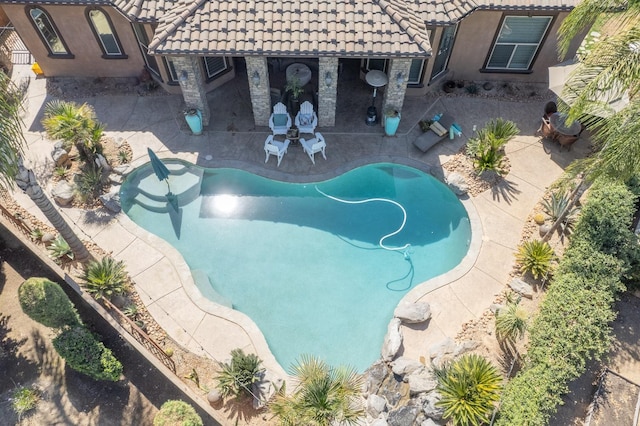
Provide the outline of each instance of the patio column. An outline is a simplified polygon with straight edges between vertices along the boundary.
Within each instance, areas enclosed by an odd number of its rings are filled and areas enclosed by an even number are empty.
[[[267,58],[263,56],[245,56],[248,81],[252,106],[254,117],[254,122],[256,126],[268,126],[271,112],[271,102],[269,78]]]
[[[389,81],[384,91],[384,95],[381,113],[384,115],[385,111],[390,108],[396,109],[400,113],[403,106],[412,59],[406,58],[395,58],[390,61],[390,64],[388,74]],[[384,120],[380,120],[383,124],[384,127]]]
[[[335,57],[319,57],[319,66],[318,85],[319,89],[318,98],[318,125],[322,127],[331,127],[335,126],[335,121],[337,98],[338,66],[339,58]]]
[[[184,100],[187,108],[194,108],[199,109],[202,113],[203,126],[208,126],[210,119],[210,111],[206,95],[206,91],[199,56],[188,56],[174,57],[173,61],[178,77]]]

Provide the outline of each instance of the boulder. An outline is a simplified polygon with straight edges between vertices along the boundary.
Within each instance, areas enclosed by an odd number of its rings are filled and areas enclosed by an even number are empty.
[[[113,167],[112,172],[119,175],[123,175],[130,169],[130,165],[128,164],[122,164],[124,165],[120,165]]]
[[[382,383],[388,374],[389,370],[386,364],[382,361],[378,360],[367,369],[365,373],[365,392],[372,394],[378,392]]]
[[[109,176],[109,180],[111,184],[116,185],[120,185],[123,183],[124,179],[123,175],[115,173],[111,173]]]
[[[391,366],[393,373],[399,376],[402,376],[413,373],[417,370],[421,369],[425,366],[419,362],[409,358],[405,357],[399,357],[391,363]]]
[[[456,357],[463,354],[476,348],[480,345],[480,342],[471,340],[467,340],[457,345],[453,353],[453,356]]]
[[[55,202],[61,206],[67,206],[71,204],[74,198],[74,192],[73,187],[66,181],[62,180],[56,184],[56,185],[53,189],[51,194]]]
[[[422,410],[424,414],[428,417],[437,421],[442,420],[444,409],[435,405],[441,398],[440,394],[434,391],[427,394],[422,405]]]
[[[422,370],[414,373],[408,376],[408,381],[411,395],[433,391],[437,385],[437,381],[433,374],[430,370]]]
[[[46,245],[52,241],[56,238],[56,235],[52,233],[48,232],[44,233],[41,239],[42,242]]]
[[[119,213],[121,210],[120,199],[118,191],[111,191],[111,192],[101,195],[99,199],[105,208],[109,211],[113,213]]]
[[[431,318],[431,314],[430,305],[425,302],[415,302],[417,303],[406,304],[402,304],[398,305],[394,312],[394,316],[400,319],[404,323],[421,323],[426,321]]]
[[[400,330],[401,320],[397,318],[393,318],[390,322],[388,326],[387,333],[385,336],[382,348],[381,353],[383,360],[387,361],[391,361],[396,355],[402,344],[402,335]]]
[[[540,237],[544,237],[551,229],[552,225],[546,223],[539,226],[539,233]]]
[[[428,418],[419,425],[421,426],[441,426],[433,420],[434,419]]]
[[[69,156],[67,151],[63,148],[61,143],[56,143],[53,150],[51,154],[53,160],[56,167],[69,167],[71,164],[71,160]]]
[[[221,401],[222,400],[222,396],[220,392],[216,389],[213,389],[209,391],[207,395],[207,399],[210,404],[215,404]]]
[[[251,391],[254,396],[253,399],[253,408],[257,410],[263,408],[276,392],[276,390],[281,388],[283,384],[283,380],[280,378],[272,374],[269,370],[265,370],[261,375],[259,381],[251,384]]]
[[[529,299],[532,299],[534,293],[533,289],[530,285],[519,278],[515,278],[509,283],[509,287],[515,292]]]
[[[453,172],[446,175],[446,183],[448,186],[456,195],[461,196],[466,195],[469,189],[469,186],[466,181],[464,177],[460,174],[456,172]]]
[[[97,154],[96,159],[95,157],[95,162],[97,166],[103,169],[103,171],[107,172],[111,171],[111,167],[105,158],[102,154]]]
[[[492,312],[495,314],[497,314],[500,309],[504,308],[504,305],[500,304],[493,303],[495,304],[491,304],[489,308],[490,308],[491,312]]]
[[[387,418],[387,422],[389,426],[402,426],[413,425],[417,417],[419,412],[419,408],[415,406],[405,406],[390,412]]]
[[[384,412],[386,405],[386,398],[373,394],[367,398],[366,406],[366,410],[367,414],[374,418],[378,418],[382,412]]]
[[[374,420],[370,424],[370,426],[388,426],[388,424],[385,418],[381,417]]]
[[[429,352],[431,359],[442,356],[446,354],[452,354],[455,350],[456,346],[454,341],[450,338],[446,338],[446,339],[440,342],[433,345],[429,348]]]

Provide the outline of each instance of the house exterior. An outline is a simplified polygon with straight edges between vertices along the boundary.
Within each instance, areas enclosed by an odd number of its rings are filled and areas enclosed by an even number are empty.
[[[420,95],[440,87],[446,79],[547,82],[548,67],[557,64],[556,33],[562,21],[579,0],[348,0],[342,1],[178,0],[174,2],[157,0],[0,0],[0,6],[33,55],[46,76],[101,77],[133,77],[147,73],[167,91],[182,94],[187,106],[202,110],[204,125],[208,124],[210,113],[205,94],[236,78],[247,79],[256,125],[266,126],[271,112],[271,73],[282,72],[282,65],[293,62],[309,64],[313,70],[312,86],[315,93],[320,126],[334,126],[336,103],[341,101],[337,86],[342,60],[361,61],[362,79],[369,70],[378,69],[387,73],[389,83],[384,91],[383,110],[389,105],[401,111],[405,96]]]

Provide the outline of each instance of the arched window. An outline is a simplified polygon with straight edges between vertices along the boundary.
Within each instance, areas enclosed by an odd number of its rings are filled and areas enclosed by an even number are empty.
[[[50,52],[51,56],[62,56],[69,57],[70,53],[66,45],[49,16],[43,9],[36,7],[28,9],[28,13],[38,33]]]
[[[112,58],[116,57],[121,58],[125,57],[117,36],[114,30],[109,16],[102,10],[98,8],[91,8],[87,10],[86,14],[93,32],[104,54],[104,57],[108,57]]]

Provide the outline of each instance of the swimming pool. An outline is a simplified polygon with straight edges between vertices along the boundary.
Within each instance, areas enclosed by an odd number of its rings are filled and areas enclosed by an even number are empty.
[[[286,369],[302,354],[313,354],[333,365],[349,364],[362,371],[378,358],[387,325],[399,300],[416,285],[450,270],[460,262],[467,252],[471,237],[468,215],[457,197],[442,183],[421,171],[401,165],[382,163],[357,168],[334,179],[316,183],[298,184],[274,181],[235,169],[202,169],[185,162],[169,160],[171,190],[178,195],[180,208],[176,213],[165,201],[166,183],[158,181],[148,164],[137,169],[127,177],[121,191],[121,203],[126,214],[140,226],[166,240],[178,250],[193,271],[206,273],[209,282],[199,280],[201,293],[222,302],[229,301],[235,309],[248,315],[260,328],[278,362]]]

